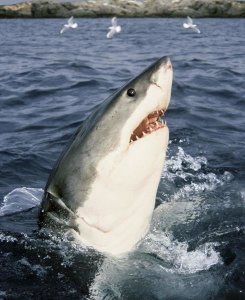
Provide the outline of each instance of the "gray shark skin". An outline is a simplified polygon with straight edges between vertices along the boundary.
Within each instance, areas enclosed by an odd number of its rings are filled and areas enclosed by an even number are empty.
[[[51,173],[47,182],[39,214],[39,227],[70,228],[74,229],[81,238],[82,242],[98,250],[113,253],[128,252],[145,233],[137,233],[130,246],[121,251],[120,244],[115,251],[103,246],[114,239],[111,233],[115,228],[119,228],[129,217],[133,219],[133,210],[131,211],[131,204],[125,204],[125,214],[123,213],[124,207],[122,203],[125,199],[129,199],[139,182],[133,186],[134,178],[128,183],[127,178],[132,176],[133,160],[137,161],[144,143],[152,143],[151,139],[162,132],[167,137],[163,148],[167,148],[168,138],[168,130],[166,125],[157,125],[157,117],[154,117],[155,125],[148,126],[143,135],[137,127],[143,120],[149,120],[149,115],[155,111],[165,112],[170,100],[172,80],[172,66],[169,57],[163,57],[155,62],[144,71],[126,84],[101,104],[95,110],[83,123],[78,129],[65,149],[60,156]],[[116,205],[117,191],[120,195],[120,189],[117,180],[122,181],[123,195]],[[148,176],[145,170],[140,170],[141,163],[136,163],[135,169],[146,177]],[[99,244],[89,238],[95,231],[98,236]],[[160,178],[160,173],[153,185],[156,189],[151,193],[155,195]],[[114,171],[115,173],[110,183],[103,183]],[[162,149],[163,155],[160,163],[164,162],[166,149]],[[122,166],[122,161],[129,165],[128,174],[126,167]],[[152,211],[147,216],[147,224]],[[151,105],[150,101],[157,102]],[[83,241],[83,235],[87,237]],[[141,185],[145,183],[140,180]],[[127,187],[130,193],[127,194]]]

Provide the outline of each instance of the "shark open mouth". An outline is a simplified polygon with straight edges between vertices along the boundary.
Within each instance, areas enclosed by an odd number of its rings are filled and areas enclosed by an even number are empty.
[[[143,120],[139,125],[133,132],[131,135],[130,139],[130,143],[132,143],[137,140],[147,135],[148,135],[157,130],[164,127],[166,123],[161,119],[164,115],[165,110],[159,110],[151,113],[145,118]]]

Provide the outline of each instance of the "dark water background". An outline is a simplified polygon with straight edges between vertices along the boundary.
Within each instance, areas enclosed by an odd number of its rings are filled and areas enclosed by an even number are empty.
[[[244,82],[245,70],[245,19],[202,19],[196,21],[202,31],[200,35],[182,28],[183,19],[119,19],[123,32],[110,41],[106,39],[107,28],[110,24],[110,19],[78,19],[79,28],[60,35],[59,31],[66,20],[0,20],[0,253],[0,299],[218,299],[244,299],[245,287],[244,227],[245,185],[245,86]],[[53,235],[46,231],[38,232],[36,222],[38,207],[49,172],[72,133],[97,105],[124,83],[164,54],[170,56],[174,67],[174,78],[171,104],[167,114],[167,120],[170,130],[170,141],[167,159],[157,194],[157,207],[154,215],[150,232],[134,251],[121,258],[104,257],[91,250],[69,242],[67,238]]]

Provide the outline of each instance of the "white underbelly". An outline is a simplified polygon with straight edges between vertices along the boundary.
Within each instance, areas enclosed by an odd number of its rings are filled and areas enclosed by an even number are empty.
[[[136,243],[144,237],[149,227],[155,204],[155,199],[158,182],[155,181],[155,175],[149,178],[147,183],[140,191],[128,194],[118,191],[115,194],[117,198],[117,203],[128,203],[128,205],[115,206],[108,207],[107,205],[102,206],[95,210],[88,206],[79,209],[78,212],[79,217],[76,221],[79,229],[80,234],[79,238],[81,242],[98,250],[116,255],[129,251],[134,247]],[[110,198],[112,194],[108,196],[105,192],[102,196]]]
[[[97,177],[92,187],[85,203],[77,211],[78,217],[76,221],[80,234],[80,240],[85,244],[91,246],[100,251],[104,251],[116,255],[129,251],[133,248],[136,244],[146,233],[149,227],[155,204],[155,198],[165,157],[168,140],[168,129],[164,128],[145,138],[139,140],[125,154],[123,153],[120,157],[112,154],[104,159],[99,165]]]
[[[115,225],[113,229],[109,231],[103,231],[103,229],[92,226],[94,225],[89,225],[85,220],[79,219],[77,224],[78,224],[80,234],[79,238],[81,242],[88,246],[91,246],[99,251],[106,252],[116,255],[126,252],[130,251],[140,239],[144,237],[149,227],[152,214],[154,208],[148,204],[142,207],[135,213],[129,216],[120,223]]]

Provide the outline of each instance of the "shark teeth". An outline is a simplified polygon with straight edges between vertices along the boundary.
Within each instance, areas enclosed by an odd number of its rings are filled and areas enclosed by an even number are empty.
[[[131,143],[140,139],[165,126],[166,126],[166,121],[165,121],[160,118],[164,115],[165,111],[162,109],[160,110],[154,111],[151,113],[145,118],[143,120],[139,125],[133,132],[131,135],[130,139],[130,143]]]

